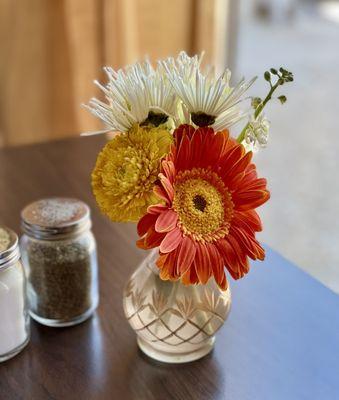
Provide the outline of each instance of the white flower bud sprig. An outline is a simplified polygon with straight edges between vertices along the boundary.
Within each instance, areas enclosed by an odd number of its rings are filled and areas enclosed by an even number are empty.
[[[247,151],[252,151],[256,152],[261,148],[267,147],[269,133],[270,123],[262,112],[255,120],[253,115],[249,122],[245,133],[245,137],[243,142],[242,142],[245,147]]]
[[[264,73],[264,79],[270,84],[270,89],[263,101],[261,98],[257,97],[252,98],[252,105],[254,112],[252,116],[239,135],[237,141],[240,143],[244,142],[253,146],[258,145],[262,147],[266,146],[268,137],[269,123],[264,116],[259,117],[267,103],[271,100],[273,94],[277,88],[289,82],[293,82],[294,78],[292,73],[281,67],[279,70],[272,68]],[[287,100],[286,96],[281,95],[277,98],[283,105]],[[271,81],[276,77],[275,82]]]

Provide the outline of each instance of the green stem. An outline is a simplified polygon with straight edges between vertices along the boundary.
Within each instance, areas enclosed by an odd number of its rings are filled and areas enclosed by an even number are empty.
[[[237,142],[240,143],[245,139],[245,135],[247,128],[248,130],[249,124],[250,123],[247,123],[237,138]]]
[[[257,119],[257,118],[260,114],[269,100],[271,100],[273,94],[280,84],[279,83],[279,78],[275,85],[271,86],[271,88],[269,92],[264,100],[256,109],[254,114],[254,118]],[[246,131],[249,126],[249,122],[248,122],[243,129],[236,140],[240,143],[245,139],[245,135]]]

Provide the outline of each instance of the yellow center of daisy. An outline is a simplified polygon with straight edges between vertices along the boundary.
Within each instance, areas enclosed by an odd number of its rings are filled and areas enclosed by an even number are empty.
[[[207,242],[213,241],[225,236],[229,230],[230,222],[233,216],[233,204],[230,192],[228,191],[220,177],[209,169],[193,169],[189,171],[178,172],[174,186],[175,194],[173,202],[173,207],[179,215],[179,225],[184,234],[192,236],[195,240]]]

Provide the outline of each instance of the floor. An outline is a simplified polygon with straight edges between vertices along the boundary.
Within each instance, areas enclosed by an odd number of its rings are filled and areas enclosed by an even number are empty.
[[[274,101],[266,111],[272,124],[270,141],[267,148],[256,154],[255,158],[261,175],[267,177],[272,197],[269,203],[260,210],[265,226],[260,239],[265,242],[339,294],[339,129],[338,125],[339,105],[339,20],[331,19],[315,5],[297,6],[295,16],[289,20],[279,18],[274,21],[254,18],[247,7],[242,9],[239,37],[239,48],[237,60],[237,70],[246,76],[260,75],[260,81],[256,85],[253,94],[265,95],[267,88],[261,74],[266,68],[284,66],[295,74],[295,82],[284,87],[280,94],[285,94],[289,101],[283,106]]]

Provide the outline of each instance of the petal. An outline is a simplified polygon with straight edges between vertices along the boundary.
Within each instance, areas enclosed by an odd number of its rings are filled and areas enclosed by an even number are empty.
[[[230,179],[240,173],[245,173],[245,171],[248,165],[249,165],[252,158],[253,153],[252,152],[248,152],[237,162],[227,171],[227,175]]]
[[[157,218],[155,224],[155,230],[158,232],[168,232],[174,229],[176,226],[178,219],[178,215],[174,210],[170,209],[168,209],[168,210],[160,214]]]
[[[157,219],[157,215],[149,214],[147,213],[140,219],[137,225],[137,232],[139,236],[144,236],[150,228],[153,224],[154,225]]]
[[[230,244],[226,239],[221,239],[216,242],[216,245],[221,255],[222,255],[227,269],[233,278],[234,279],[238,279],[242,277],[241,269],[239,263],[238,259],[233,248]]]
[[[252,259],[254,260],[258,259],[262,261],[265,257],[265,251],[253,235],[249,234],[246,234],[246,232],[239,228],[235,226],[232,226],[231,231],[231,233],[235,238],[239,244],[245,251],[248,256]]]
[[[137,247],[144,250],[148,250],[148,248],[145,243],[145,238],[142,238],[136,241],[136,243]]]
[[[212,270],[215,279],[218,284],[222,282],[224,273],[224,261],[222,256],[215,245],[211,243],[208,243],[207,246],[209,254]]]
[[[220,165],[222,170],[225,174],[245,155],[245,151],[243,147],[244,146],[237,145],[225,154],[225,155],[220,161]]]
[[[159,275],[162,281],[163,280],[170,280],[169,270],[166,268],[162,268],[160,271]]]
[[[232,199],[235,204],[235,209],[241,211],[246,211],[251,209],[256,208],[268,201],[270,197],[270,193],[266,190],[250,190],[246,191],[236,192],[232,194]]]
[[[231,177],[223,178],[224,180],[227,179],[227,186],[230,190],[234,191],[240,188],[242,184],[243,180],[245,176],[245,172],[244,171],[242,172],[237,173],[239,174],[234,175]],[[223,173],[219,174],[222,175],[222,174]]]
[[[229,234],[226,239],[233,248],[236,259],[238,263],[238,270],[240,275],[237,279],[241,278],[242,277],[249,272],[249,265],[248,258],[242,247],[241,247],[236,239],[230,234]]]
[[[252,181],[256,179],[257,179],[257,175],[256,168],[254,164],[251,164],[247,167],[245,176],[242,182],[242,184],[244,184]]]
[[[221,282],[218,282],[218,284],[222,291],[223,290],[227,290],[228,286],[227,277],[226,279],[226,275],[224,272],[223,275]]]
[[[165,266],[169,269],[170,279],[173,280],[177,280],[180,276],[178,273],[177,263],[180,245],[175,249],[175,250],[168,254],[170,256],[166,262]]]
[[[163,233],[159,233],[155,231],[153,225],[148,231],[144,239],[144,244],[148,250],[149,249],[152,248],[157,247],[160,245],[165,236],[165,234]]]
[[[233,140],[230,137],[230,133],[228,129],[226,128],[221,131],[219,131],[215,134],[217,135],[222,134],[226,140],[225,144],[226,146],[224,150],[225,152],[228,149],[233,148],[235,143],[235,145],[239,143],[238,142]]]
[[[203,147],[203,151],[205,152],[205,157],[202,158],[203,161],[202,166],[205,167],[212,167],[219,164],[219,160],[224,154],[225,150],[227,146],[228,136],[228,131],[222,131],[224,132],[219,132],[215,134],[213,132],[211,143],[209,144],[206,143]]]
[[[165,254],[161,254],[161,255],[157,261],[157,265],[161,270],[160,274],[160,278],[164,280],[176,280],[179,278],[176,274],[176,262],[177,256],[176,251],[173,251],[173,252]]]
[[[195,167],[201,167],[201,163],[203,158],[202,155],[205,150],[203,144],[203,138],[201,130],[196,130],[193,135],[192,137],[191,144],[191,159],[190,166]]]
[[[243,213],[249,225],[253,228],[255,232],[259,232],[263,230],[261,220],[258,214],[255,210],[249,210]]]
[[[255,210],[250,210],[246,211],[235,211],[234,216],[232,221],[232,225],[234,225],[238,226],[243,229],[245,229],[249,232],[252,233],[262,231],[262,226],[261,221],[259,216]]]
[[[176,146],[179,146],[183,138],[183,137],[188,136],[190,139],[195,131],[195,128],[192,126],[188,124],[182,124],[175,130],[173,134],[175,139]]]
[[[181,244],[178,257],[177,266],[178,271],[180,275],[184,274],[191,266],[193,262],[196,253],[196,249],[195,245],[193,241],[190,237],[186,236],[182,240]]]
[[[177,153],[176,160],[175,164],[178,171],[187,169],[189,167],[190,163],[190,141],[187,136],[184,136],[181,141],[177,148]]]
[[[209,253],[207,249],[205,244],[199,243],[198,243],[196,247],[197,247],[195,262],[195,267],[198,278],[199,276],[199,280],[203,285],[207,282],[210,277],[212,273],[211,264]]]
[[[196,273],[196,272],[195,268],[192,268],[191,266],[191,268],[187,270],[181,278],[181,282],[185,285],[195,284],[199,283],[199,279]]]
[[[167,195],[170,202],[172,202],[174,197],[174,190],[173,186],[170,181],[163,173],[159,173],[159,178],[161,182],[161,184]]]
[[[170,201],[166,192],[163,188],[158,185],[155,185],[153,189],[153,191],[157,197],[158,196],[161,199],[165,201],[168,204],[170,204]]]
[[[173,184],[175,177],[176,173],[174,163],[171,161],[165,160],[163,161],[162,162],[162,167],[165,175],[169,180],[171,184]]]
[[[267,185],[267,180],[264,178],[259,178],[261,179],[255,178],[257,179],[252,179],[252,181],[247,181],[245,184],[243,180],[241,183],[241,190],[265,190]]]
[[[168,209],[168,206],[162,205],[163,204],[158,204],[156,205],[148,206],[147,211],[149,214],[153,214],[157,215],[163,212]]]
[[[182,239],[182,234],[181,230],[177,227],[176,228],[166,234],[160,245],[160,252],[163,253],[168,253],[176,249],[181,242],[183,238]]]
[[[166,254],[160,254],[158,259],[156,260],[156,264],[159,269],[162,269],[164,265],[167,258],[168,258],[169,254],[168,253]]]

